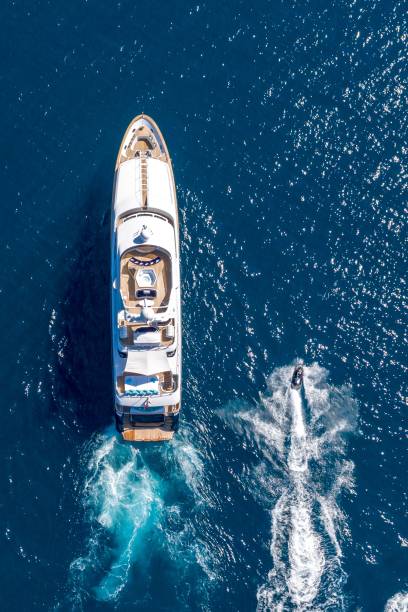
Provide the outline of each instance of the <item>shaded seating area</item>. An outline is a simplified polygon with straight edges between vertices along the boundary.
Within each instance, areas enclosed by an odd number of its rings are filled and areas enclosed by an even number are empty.
[[[142,260],[135,257],[130,257],[129,262],[137,266],[146,267],[158,264],[161,260],[161,256],[158,256],[150,260]]]
[[[117,380],[117,388],[120,393],[125,396],[144,397],[159,395],[163,392],[170,393],[174,391],[177,385],[177,378],[173,374],[165,351],[159,350],[147,351],[129,351],[124,372]]]
[[[159,378],[156,376],[147,377],[138,375],[128,374],[124,376],[124,395],[128,396],[147,397],[155,395],[159,395]]]
[[[134,308],[138,306],[143,306],[140,300],[147,299],[152,300],[151,307],[156,308],[165,308],[169,300],[171,289],[171,261],[169,256],[162,250],[152,247],[148,253],[141,252],[141,247],[136,247],[122,256],[120,264],[120,289],[123,301],[126,308]]]

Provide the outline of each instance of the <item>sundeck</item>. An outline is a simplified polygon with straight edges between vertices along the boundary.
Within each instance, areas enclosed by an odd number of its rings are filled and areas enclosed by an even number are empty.
[[[156,123],[147,115],[139,115],[129,125],[122,141],[116,163],[112,213],[112,350],[116,424],[124,439],[130,441],[158,441],[171,439],[178,423],[181,397],[181,324],[179,236],[177,202],[171,162],[165,142]]]

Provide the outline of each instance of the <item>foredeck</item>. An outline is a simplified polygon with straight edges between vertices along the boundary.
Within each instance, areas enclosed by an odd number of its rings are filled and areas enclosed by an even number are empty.
[[[157,135],[146,125],[140,125],[136,128],[133,122],[129,125],[121,144],[117,160],[116,168],[122,163],[138,156],[147,154],[152,157],[164,161],[168,161],[169,157],[168,152],[161,134],[157,125],[149,117],[149,120],[154,127]],[[143,119],[143,115],[135,119]]]

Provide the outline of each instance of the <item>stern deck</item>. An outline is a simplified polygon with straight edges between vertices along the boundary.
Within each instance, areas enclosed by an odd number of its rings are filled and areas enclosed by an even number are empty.
[[[138,428],[126,429],[122,432],[122,436],[125,441],[136,442],[155,442],[168,441],[172,439],[175,431],[167,431],[161,428],[155,427],[157,428]]]

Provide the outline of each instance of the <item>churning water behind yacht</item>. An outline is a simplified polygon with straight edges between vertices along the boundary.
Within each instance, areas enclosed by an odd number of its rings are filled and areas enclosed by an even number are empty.
[[[195,585],[195,593],[200,593],[200,601],[206,603],[213,577],[214,551],[202,536],[198,525],[207,521],[206,512],[213,500],[205,477],[203,460],[193,443],[186,436],[187,431],[166,447],[139,448],[122,442],[118,433],[111,426],[102,434],[97,435],[83,448],[83,469],[77,482],[79,500],[83,505],[86,517],[86,533],[82,550],[70,565],[68,597],[70,607],[83,610],[93,600],[115,604],[123,597],[135,597],[129,587],[136,590],[136,598],[144,610],[159,582],[165,591],[168,604],[182,610],[191,609],[191,592],[183,586],[186,582]],[[166,559],[165,567],[156,572],[152,569],[158,554]],[[194,516],[189,512],[192,505],[195,509]]]
[[[399,592],[390,598],[386,603],[385,612],[408,612],[408,592]]]

